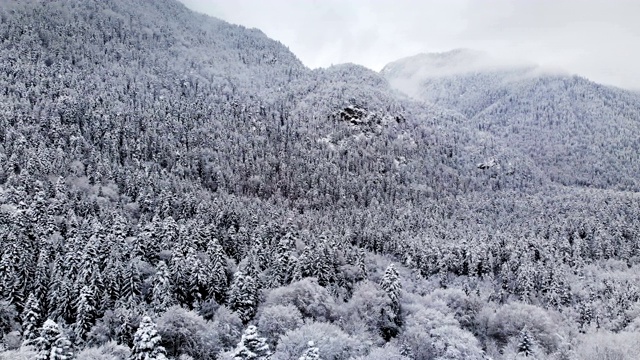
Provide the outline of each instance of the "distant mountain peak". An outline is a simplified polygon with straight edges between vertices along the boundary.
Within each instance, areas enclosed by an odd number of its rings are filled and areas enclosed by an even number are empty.
[[[401,59],[393,63],[401,63],[409,61],[423,65],[429,65],[439,67],[444,67],[470,61],[474,62],[483,59],[490,58],[489,54],[485,52],[477,50],[465,48],[459,48],[448,51],[440,52],[422,53]]]
[[[464,48],[460,48],[444,52],[423,53],[403,58],[386,65],[381,72],[384,75],[390,75],[399,73],[417,75],[447,76],[459,73],[464,73],[478,71],[495,70],[513,68],[528,68],[535,67],[535,64],[528,62],[509,59],[501,59],[493,56],[486,52],[478,50]]]
[[[486,52],[472,49],[462,48],[449,51],[436,53],[423,53],[403,58],[388,64],[382,69],[381,73],[390,83],[394,87],[415,98],[421,83],[426,79],[445,77],[472,73],[501,72],[509,72],[526,73],[534,71],[539,66],[529,62],[510,59],[501,59],[493,56]]]

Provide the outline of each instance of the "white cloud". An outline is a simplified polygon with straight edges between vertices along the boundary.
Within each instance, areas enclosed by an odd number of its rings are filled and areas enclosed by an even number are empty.
[[[437,52],[462,47],[486,51],[498,57],[528,60],[548,67],[561,68],[583,75],[595,81],[631,88],[640,88],[640,31],[640,1],[636,0],[237,0],[181,0],[190,8],[240,25],[259,28],[269,36],[284,43],[308,66],[313,68],[348,62],[358,63],[378,71],[390,61],[424,52]]]

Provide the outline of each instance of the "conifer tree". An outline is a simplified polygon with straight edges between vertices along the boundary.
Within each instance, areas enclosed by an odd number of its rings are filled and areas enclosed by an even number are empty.
[[[270,286],[275,287],[287,285],[293,280],[294,275],[294,271],[297,266],[297,261],[293,256],[292,251],[295,246],[295,236],[288,232],[281,238],[275,246],[274,256],[273,261],[271,266],[273,270]]]
[[[241,339],[236,348],[231,355],[234,360],[267,360],[271,354],[268,343],[265,338],[259,336],[257,329],[254,325],[249,325],[243,334]]]
[[[183,247],[179,245],[174,252],[171,261],[170,270],[173,287],[173,291],[178,302],[183,305],[187,305],[190,304],[189,297],[189,268]],[[184,245],[189,249],[188,245]]]
[[[357,257],[357,261],[356,261],[358,268],[360,271],[360,275],[362,279],[366,279],[368,277],[368,273],[366,263],[366,254],[364,250],[365,249],[359,249],[358,252]]]
[[[314,276],[318,278],[318,283],[322,286],[327,286],[332,283],[335,279],[335,255],[331,248],[325,244],[318,249],[320,255],[316,257],[315,266],[315,274]]]
[[[294,271],[293,278],[294,281],[298,281],[306,277],[311,277],[315,275],[314,270],[314,266],[315,258],[312,250],[309,246],[305,246],[303,251],[299,257]]]
[[[49,251],[43,247],[39,253],[37,263],[35,268],[33,289],[34,295],[39,302],[41,309],[41,311],[48,308],[47,294],[50,284],[50,269],[49,267],[51,259],[49,257]]]
[[[308,344],[308,348],[307,349],[299,359],[300,360],[321,360],[319,355],[319,351],[318,347],[316,347],[314,342],[309,340]]]
[[[74,291],[72,287],[72,280],[70,279],[62,272],[54,272],[54,276],[52,280],[52,285],[49,292],[48,298],[51,299],[50,310],[50,316],[54,318],[62,318],[69,321],[73,321],[74,317],[73,315],[74,309],[73,303],[74,297]]]
[[[400,282],[398,273],[393,264],[390,264],[386,269],[382,280],[380,286],[387,294],[390,298],[397,311],[399,307],[400,294],[402,287]]]
[[[82,342],[85,336],[90,330],[94,323],[96,316],[96,310],[94,302],[94,294],[90,287],[86,286],[83,286],[80,292],[76,308],[76,319],[74,327],[74,331],[76,335],[76,342]]]
[[[137,303],[137,298],[140,293],[140,284],[141,282],[139,270],[136,264],[138,259],[132,259],[129,263],[124,269],[123,276],[122,296],[124,300],[130,303]]]
[[[23,345],[32,345],[34,341],[38,336],[37,328],[38,329],[41,316],[41,311],[38,299],[36,297],[32,292],[28,298],[23,311],[22,318],[22,326],[23,332],[22,337]]]
[[[172,286],[170,280],[170,273],[165,261],[160,261],[158,264],[156,273],[153,279],[152,298],[152,306],[155,312],[159,314],[163,312],[171,306],[175,305],[176,301],[173,294]]]
[[[189,304],[194,307],[206,298],[208,291],[208,285],[209,275],[206,271],[207,267],[197,255],[194,248],[190,247],[186,258],[186,262],[188,267],[187,289]]]
[[[161,338],[156,329],[156,325],[149,316],[144,316],[141,321],[139,327],[134,336],[134,341],[133,348],[131,353],[130,360],[162,360],[166,359],[165,350],[160,344]]]
[[[4,245],[4,251],[0,259],[0,294],[4,298],[9,300],[14,304],[18,303],[19,295],[15,293],[16,288],[15,284],[19,278],[17,268],[20,263],[20,252],[16,233],[10,232],[3,241]]]
[[[257,308],[258,292],[256,281],[252,276],[244,274],[243,270],[238,270],[234,275],[233,281],[230,287],[228,298],[228,304],[230,309],[236,312],[243,322],[248,322],[255,314]]]
[[[529,356],[533,354],[533,345],[534,345],[528,330],[525,326],[521,331],[520,333],[518,345],[518,354],[521,354],[525,356]]]
[[[116,302],[118,300],[122,298],[124,283],[124,277],[123,275],[124,271],[122,262],[118,260],[115,254],[108,257],[104,271],[104,290],[100,297],[101,299],[100,308],[104,310],[112,308]]]
[[[40,330],[40,335],[34,342],[37,353],[36,360],[68,360],[72,359],[73,354],[71,350],[71,343],[61,331],[57,323],[50,319],[47,319]]]
[[[158,225],[160,234],[158,239],[160,243],[159,250],[171,249],[177,240],[179,231],[178,225],[172,216],[167,216],[161,224]],[[165,210],[162,212],[169,212],[169,210]]]
[[[592,322],[593,318],[592,304],[587,300],[582,300],[578,305],[578,311],[579,315],[578,322],[581,332],[586,332],[585,328]]]
[[[213,295],[216,301],[221,302],[223,301],[226,295],[228,284],[225,269],[225,258],[223,248],[215,238],[207,244],[207,254],[210,260],[208,264],[209,284],[209,293]]]

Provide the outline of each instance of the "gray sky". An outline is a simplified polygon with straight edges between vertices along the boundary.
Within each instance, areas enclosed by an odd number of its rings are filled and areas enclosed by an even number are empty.
[[[580,74],[598,82],[629,88],[640,89],[640,0],[180,0],[190,8],[236,24],[258,28],[274,39],[281,41],[308,66],[313,68],[348,62],[360,64],[378,71],[386,64],[397,59],[423,52],[440,52],[462,47],[486,51],[496,57],[511,60],[518,59]]]

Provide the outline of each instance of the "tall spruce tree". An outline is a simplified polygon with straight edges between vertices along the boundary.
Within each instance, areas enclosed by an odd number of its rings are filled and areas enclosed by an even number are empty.
[[[519,337],[518,347],[517,348],[518,354],[521,354],[527,357],[533,355],[533,350],[534,344],[530,334],[526,326],[521,330]]]
[[[231,310],[235,311],[244,323],[248,322],[255,315],[258,304],[258,289],[256,281],[252,276],[245,274],[242,270],[238,270],[235,274],[229,290],[228,299],[228,304]]]
[[[41,311],[38,299],[32,292],[28,298],[23,311],[22,316],[22,331],[23,329],[22,337],[23,345],[29,346],[34,344],[34,342],[38,337],[38,328],[40,324],[41,315]]]
[[[134,336],[133,347],[130,358],[130,360],[162,360],[166,359],[164,347],[160,346],[161,338],[156,329],[156,325],[149,316],[144,316],[141,321],[139,327]]]
[[[254,325],[250,325],[244,332],[240,341],[232,354],[232,358],[235,360],[265,360],[269,358],[271,354],[268,343],[265,338],[259,336],[257,329]]]
[[[402,287],[400,282],[399,275],[393,264],[390,264],[386,269],[383,277],[380,284],[381,288],[385,291],[390,298],[395,308],[398,309],[401,292]]]
[[[309,341],[308,343],[308,347],[304,353],[302,354],[298,360],[321,360],[319,355],[319,351],[318,347],[316,347],[314,342],[313,341]]]
[[[209,293],[214,296],[216,301],[221,302],[225,299],[228,286],[226,273],[225,270],[225,256],[223,248],[215,238],[208,242],[206,253],[209,257],[208,267],[207,271],[209,275]]]
[[[89,286],[83,286],[80,292],[76,307],[76,320],[74,326],[74,330],[76,337],[76,343],[80,343],[85,339],[85,335],[89,332],[95,321],[96,315],[96,309],[94,301],[94,294]]]
[[[71,343],[61,331],[57,323],[50,319],[48,319],[41,328],[39,337],[35,339],[34,343],[37,353],[36,360],[70,360],[73,356],[71,349]]]
[[[175,305],[177,303],[173,293],[169,269],[164,261],[160,261],[157,266],[156,273],[153,278],[152,287],[152,300],[151,304],[154,311],[158,314],[162,313],[171,306]]]

